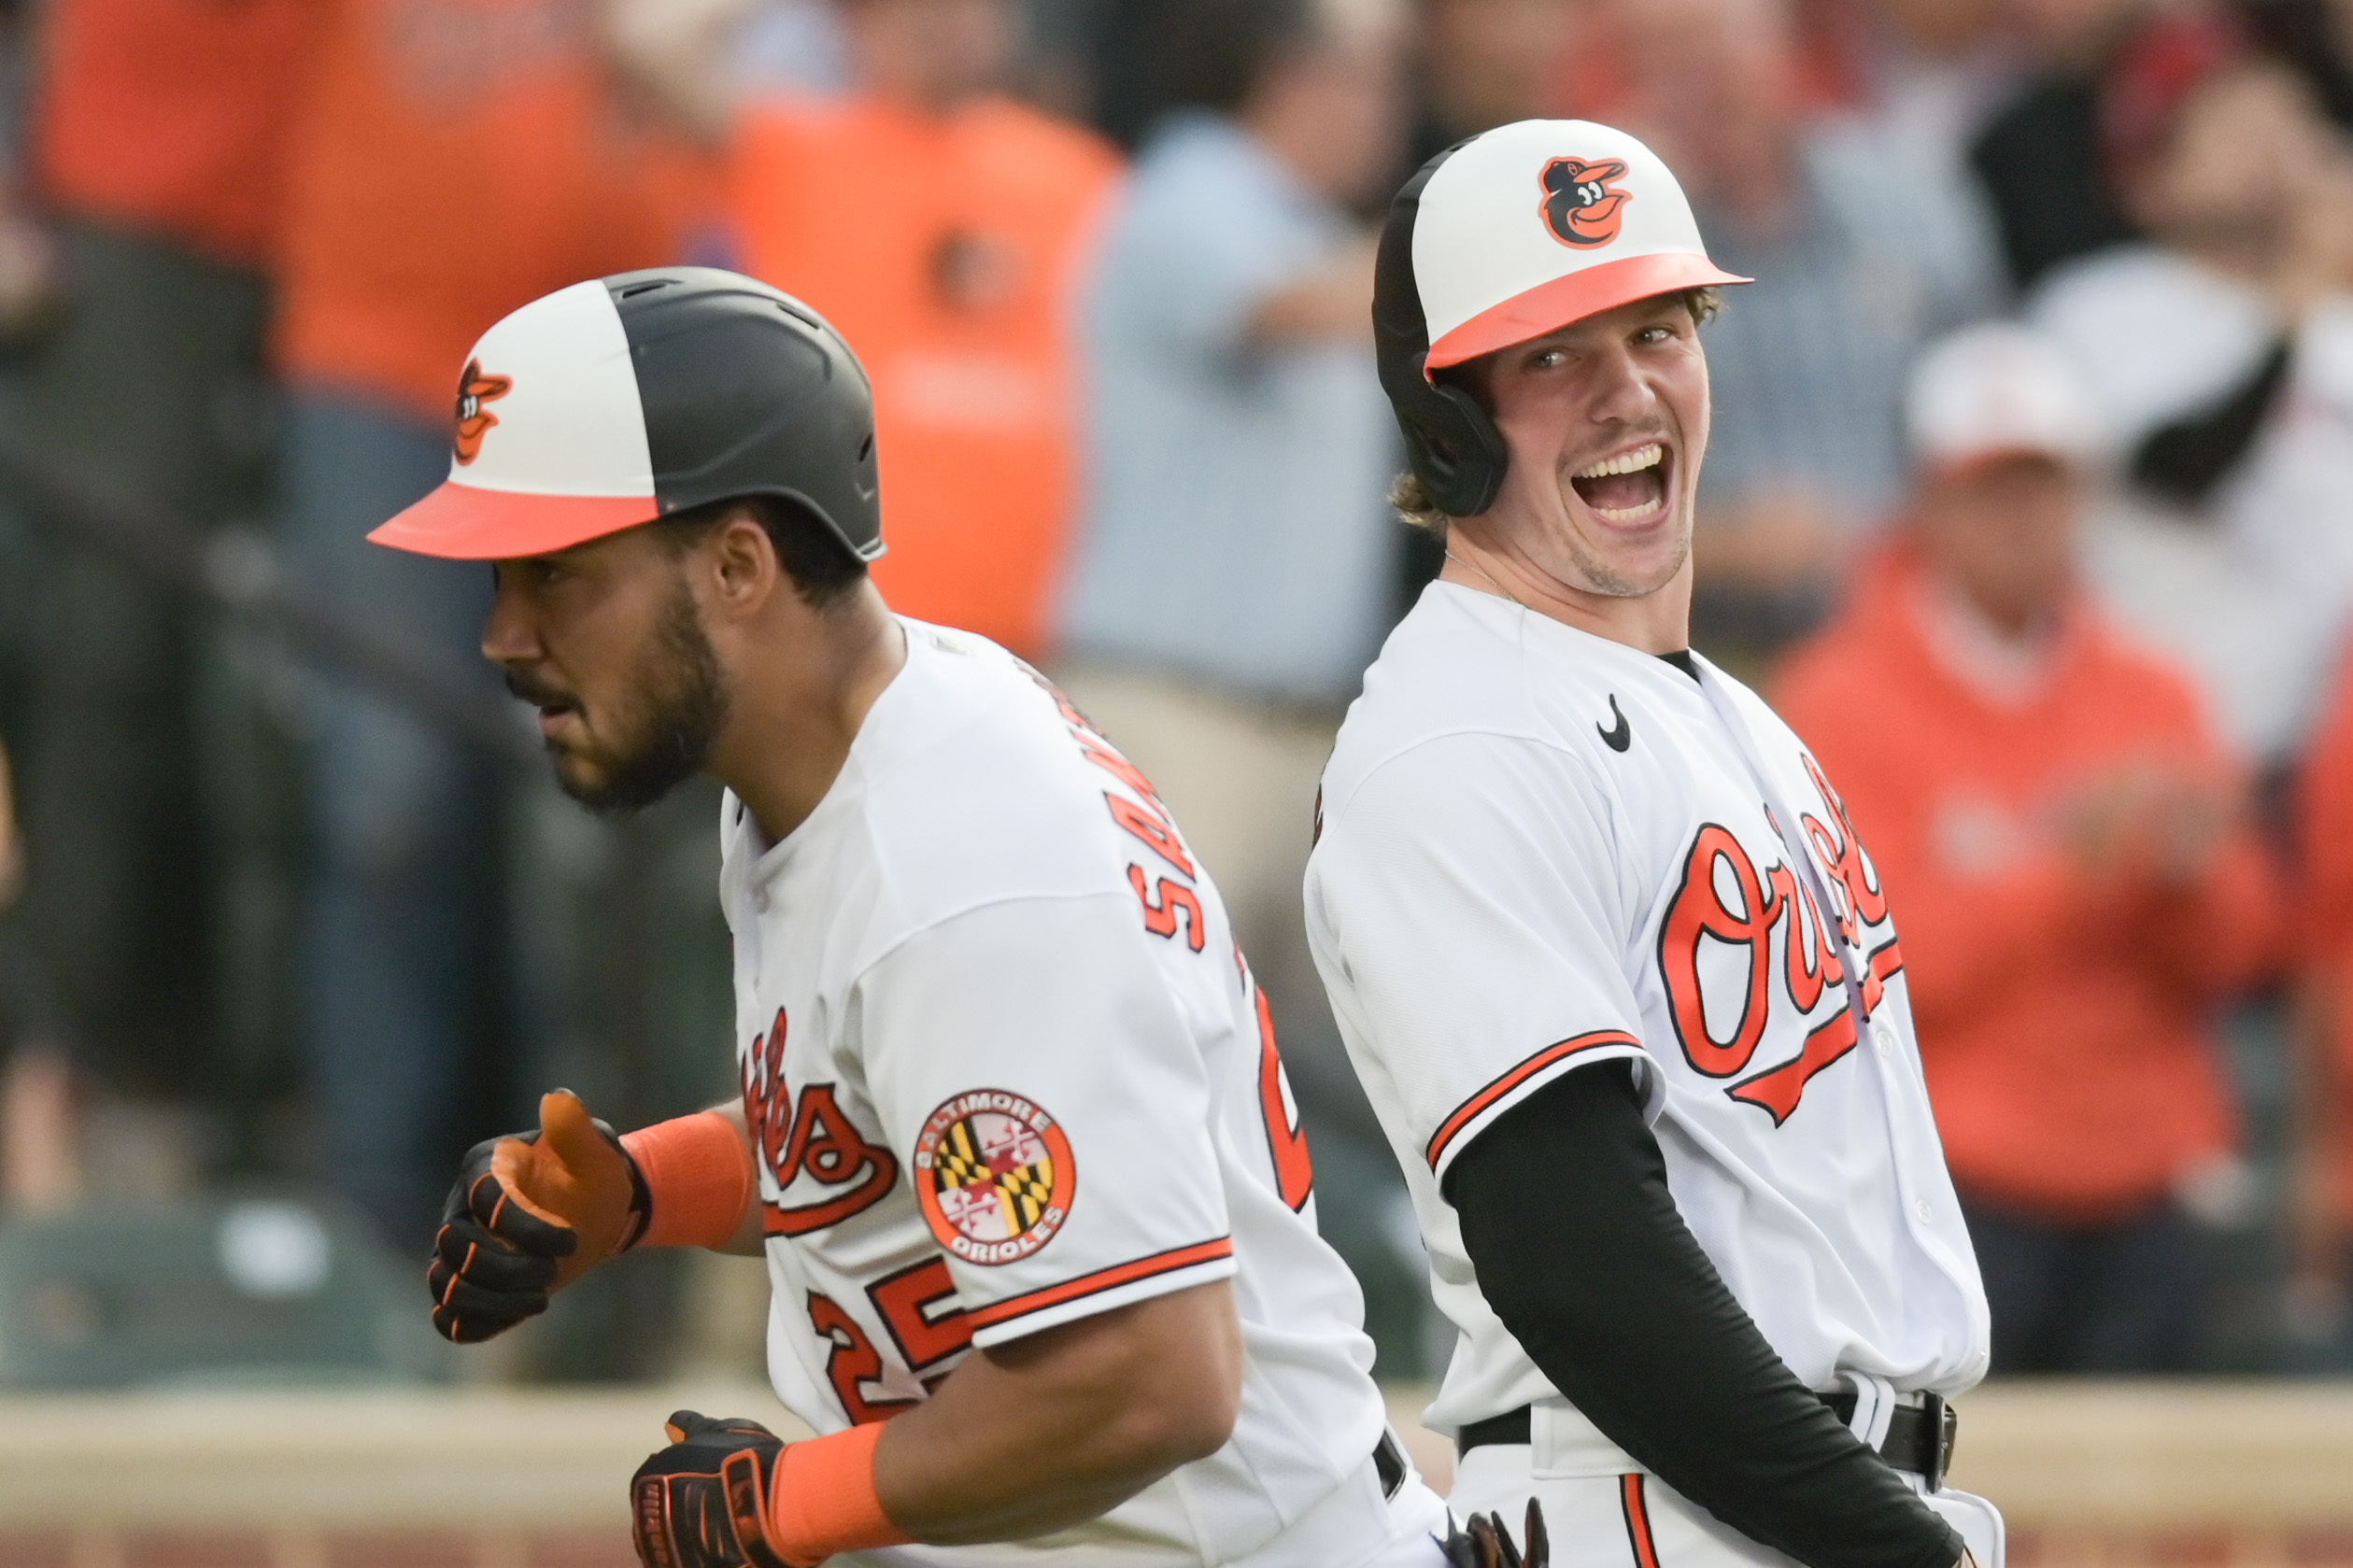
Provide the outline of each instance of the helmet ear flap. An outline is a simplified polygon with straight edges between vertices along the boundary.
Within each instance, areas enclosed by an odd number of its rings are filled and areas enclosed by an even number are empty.
[[[1467,517],[1483,514],[1495,501],[1508,466],[1508,446],[1493,419],[1467,390],[1453,384],[1425,382],[1397,402],[1396,412],[1412,470],[1434,505],[1449,516]]]
[[[1466,143],[1459,143],[1428,161],[1397,192],[1384,223],[1375,265],[1373,323],[1379,375],[1403,434],[1411,467],[1434,506],[1450,516],[1470,517],[1486,512],[1500,490],[1509,451],[1493,419],[1466,388],[1431,379],[1425,372],[1431,340],[1415,270],[1413,238],[1422,191],[1440,166]]]

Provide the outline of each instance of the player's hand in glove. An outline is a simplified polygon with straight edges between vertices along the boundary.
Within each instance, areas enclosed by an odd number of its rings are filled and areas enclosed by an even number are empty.
[[[590,1118],[577,1096],[560,1089],[542,1097],[540,1129],[480,1142],[468,1152],[448,1198],[428,1274],[435,1329],[457,1343],[478,1343],[546,1308],[548,1295],[635,1241],[650,1211],[645,1179],[609,1125]]]
[[[1539,1502],[1531,1498],[1524,1521],[1525,1555],[1515,1547],[1498,1514],[1472,1515],[1466,1529],[1453,1529],[1440,1545],[1452,1568],[1549,1568],[1549,1545]]]
[[[773,1479],[785,1444],[766,1428],[751,1420],[714,1419],[682,1409],[665,1422],[672,1445],[647,1457],[631,1480],[632,1537],[639,1559],[648,1568],[807,1568],[788,1562],[771,1542],[768,1524]]]

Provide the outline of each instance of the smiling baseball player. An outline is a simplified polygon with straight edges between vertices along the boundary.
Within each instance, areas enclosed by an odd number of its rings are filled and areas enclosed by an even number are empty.
[[[1429,1424],[1457,1437],[1456,1506],[1504,1512],[1540,1498],[1561,1562],[1649,1568],[1801,1562],[1819,1568],[1947,1568],[1970,1551],[1995,1568],[2001,1522],[1990,1504],[1940,1485],[1950,1435],[1944,1402],[1983,1375],[1989,1329],[1981,1287],[1923,1090],[1894,924],[1855,826],[1801,742],[1751,692],[1688,649],[1694,498],[1710,416],[1699,326],[1732,276],[1712,266],[1670,171],[1634,137],[1588,122],[1538,120],[1483,134],[1432,160],[1396,198],[1379,250],[1375,318],[1382,371],[1410,451],[1399,508],[1447,535],[1448,561],[1371,668],[1325,771],[1306,893],[1312,944],[1351,1053],[1410,1182],[1439,1300],[1460,1336]]]
[[[632,1485],[636,1545],[653,1566],[1039,1563],[1421,1568],[1473,1560],[1386,1431],[1354,1280],[1314,1231],[1310,1166],[1260,996],[1212,883],[1147,781],[1034,671],[984,639],[893,616],[865,572],[881,547],[871,393],[849,349],[804,305],[744,277],[681,268],[588,282],[539,300],[492,328],[465,369],[450,482],[373,536],[399,548],[496,562],[497,596],[482,646],[538,714],[561,784],[593,808],[642,807],[701,769],[724,781],[722,900],[733,933],[740,1102],[614,1138],[565,1093],[545,1098],[540,1131],[481,1145],[462,1170],[431,1271],[436,1325],[455,1341],[482,1339],[545,1307],[548,1293],[629,1246],[693,1245],[766,1253],[773,1286],[769,1363],[779,1398],[823,1436],[786,1445],[756,1423],[682,1413]]]

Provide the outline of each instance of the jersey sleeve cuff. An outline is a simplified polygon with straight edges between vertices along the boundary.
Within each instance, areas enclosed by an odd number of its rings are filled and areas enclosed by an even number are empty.
[[[1055,1326],[1160,1295],[1233,1276],[1237,1270],[1230,1236],[1173,1249],[966,1309],[973,1344],[984,1347],[1008,1342]]]
[[[1650,1069],[1648,1054],[1636,1037],[1621,1029],[1595,1030],[1550,1044],[1491,1081],[1461,1104],[1441,1122],[1425,1145],[1425,1157],[1442,1188],[1453,1157],[1498,1115],[1566,1072],[1601,1061],[1628,1060],[1637,1063],[1644,1094],[1646,1121],[1654,1121],[1663,1105],[1661,1075]]]

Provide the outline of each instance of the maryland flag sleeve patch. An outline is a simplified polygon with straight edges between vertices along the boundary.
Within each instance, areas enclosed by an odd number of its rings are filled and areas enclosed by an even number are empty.
[[[977,1090],[957,1095],[931,1112],[918,1137],[914,1155],[914,1182],[925,1218],[938,1241],[957,1258],[975,1264],[999,1265],[1029,1257],[1049,1243],[1067,1220],[1075,1193],[1076,1171],[1068,1138],[1058,1122],[1033,1101],[1002,1090]]]

